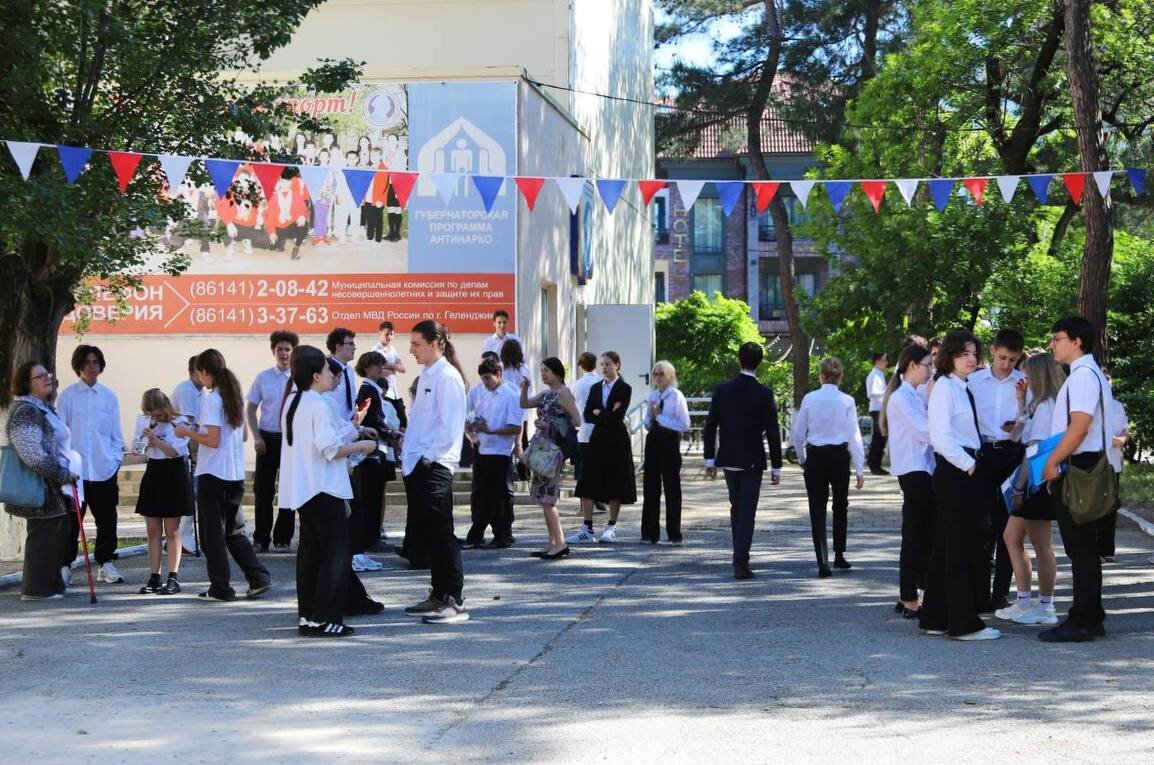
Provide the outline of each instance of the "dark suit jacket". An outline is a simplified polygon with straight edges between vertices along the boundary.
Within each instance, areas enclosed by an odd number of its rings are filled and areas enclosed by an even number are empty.
[[[703,433],[705,460],[713,459],[717,468],[727,467],[766,470],[766,460],[762,437],[768,445],[773,468],[781,469],[782,459],[778,415],[773,392],[749,375],[740,374],[733,379],[717,386],[713,394]],[[721,428],[720,449],[716,449],[717,431]]]
[[[627,432],[624,420],[629,408],[631,397],[631,387],[619,377],[613,385],[608,403],[602,400],[603,383],[599,382],[591,388],[582,417],[584,422],[595,425],[594,431],[600,428],[608,430],[619,430]],[[622,405],[614,411],[612,406],[618,402]],[[592,414],[594,409],[601,410],[599,415]]]

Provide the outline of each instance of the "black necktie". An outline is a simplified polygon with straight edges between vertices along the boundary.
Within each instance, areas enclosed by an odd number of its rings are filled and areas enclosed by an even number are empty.
[[[346,407],[351,410],[353,409],[353,403],[351,391],[351,384],[347,373],[348,371],[346,366],[342,371],[342,376],[344,380],[344,385],[346,397]]]
[[[979,442],[979,446],[981,443],[981,434],[976,407],[976,401],[971,391],[967,386],[965,389],[973,416],[975,427]]]

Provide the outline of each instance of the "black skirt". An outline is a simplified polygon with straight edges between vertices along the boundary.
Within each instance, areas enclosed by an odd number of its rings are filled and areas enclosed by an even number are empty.
[[[1011,515],[1026,520],[1052,521],[1056,519],[1052,504],[1051,494],[1044,488],[1040,489],[1026,498],[1021,508],[1016,510],[1011,510]]]
[[[164,459],[149,459],[140,486],[135,513],[148,517],[174,517],[191,516],[194,510],[192,490],[188,466],[182,457]]]

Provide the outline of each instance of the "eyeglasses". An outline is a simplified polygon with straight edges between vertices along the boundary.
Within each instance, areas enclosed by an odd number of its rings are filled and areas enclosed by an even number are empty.
[[[655,370],[650,373],[654,376],[664,376],[664,372],[659,370]]]
[[[30,380],[43,380],[47,381],[52,379],[52,374],[49,372],[45,372],[38,375],[31,376]]]
[[[919,366],[921,366],[927,369],[933,369],[935,365],[931,362],[919,362]]]
[[[344,342],[339,345],[346,346],[354,346],[356,345],[355,341],[352,340],[348,340]]]

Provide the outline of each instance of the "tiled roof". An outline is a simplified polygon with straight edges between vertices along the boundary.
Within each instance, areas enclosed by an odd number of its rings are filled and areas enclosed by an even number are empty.
[[[691,157],[677,156],[680,152],[661,151],[658,156],[663,159],[710,159],[748,155],[745,116],[737,116],[720,123],[704,126],[698,132],[698,139]],[[813,142],[778,117],[772,108],[767,108],[761,122],[761,147],[765,154],[807,154],[813,151]]]

